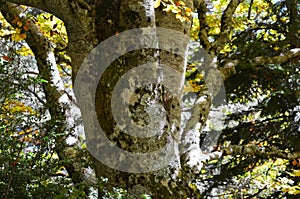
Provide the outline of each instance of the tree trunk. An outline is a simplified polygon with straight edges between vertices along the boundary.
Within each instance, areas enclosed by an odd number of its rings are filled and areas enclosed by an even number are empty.
[[[101,16],[102,12],[97,14],[97,34],[100,42],[115,34],[114,40],[106,45],[110,56],[104,59],[100,51],[95,50],[89,58],[85,65],[96,65],[100,63],[104,65],[114,51],[110,52],[110,48],[116,49],[119,57],[110,64],[103,73],[99,82],[95,98],[95,106],[98,120],[109,142],[113,143],[112,148],[107,148],[102,134],[95,133],[96,128],[87,129],[93,119],[91,115],[84,117],[87,136],[87,144],[94,158],[94,164],[97,177],[103,176],[108,178],[109,188],[116,187],[121,187],[128,190],[130,194],[138,198],[143,194],[148,194],[156,198],[173,198],[200,197],[189,186],[189,180],[182,178],[179,148],[181,111],[181,90],[183,85],[189,30],[191,26],[190,22],[181,22],[175,18],[175,14],[163,12],[159,7],[154,13],[153,1],[121,1],[119,5],[109,5],[118,8],[120,12],[107,16]],[[85,77],[94,77],[94,70],[84,70]],[[79,87],[94,87],[90,80]],[[79,96],[79,104],[83,104],[87,96]],[[80,79],[83,72],[79,70],[80,75],[76,75],[81,85],[84,78]],[[121,152],[110,152],[115,145]],[[118,117],[115,112],[122,111],[122,109],[127,109]],[[89,110],[89,106],[82,108],[83,114]],[[152,137],[147,136],[152,133],[148,129],[153,129],[155,133]],[[116,33],[130,30],[130,34]],[[98,5],[101,11],[104,9],[102,5]],[[124,51],[120,48],[131,48]],[[100,52],[101,58],[97,59]],[[189,1],[186,5],[191,5]]]
[[[184,81],[187,45],[189,40],[189,30],[191,26],[191,19],[181,23],[173,12],[168,13],[162,10],[162,6],[154,11],[154,0],[108,1],[90,1],[78,0],[66,1],[62,0],[44,1],[34,1],[12,0],[8,2],[22,4],[42,9],[55,15],[63,20],[66,26],[69,38],[68,53],[72,60],[73,73],[72,77],[75,85],[75,89],[83,116],[88,146],[94,158],[94,166],[97,177],[109,177],[108,186],[111,188],[115,186],[124,188],[137,197],[144,193],[150,194],[155,198],[174,198],[197,197],[190,185],[191,181],[184,173],[182,167],[185,160],[181,160],[179,150],[183,146],[196,146],[198,142],[188,144],[180,142],[182,133],[186,138],[192,138],[181,129],[181,91]],[[94,80],[99,80],[89,67],[82,67],[83,60],[89,55],[88,59],[84,62],[83,66],[103,65],[112,57],[116,58],[109,63],[107,68],[102,67],[103,73],[99,82]],[[104,51],[91,50],[103,41],[107,50],[116,50],[109,56],[96,57]],[[103,156],[98,155],[108,153],[111,146],[115,146],[127,155],[122,153]],[[93,85],[97,91],[95,97],[84,89]],[[93,121],[95,117],[102,126],[97,129],[93,129]],[[90,103],[85,102],[92,99],[92,106],[96,111],[97,115],[91,115]],[[119,117],[115,118],[114,111],[118,113],[118,109],[125,109]],[[115,36],[111,43],[105,42],[110,36]],[[98,130],[103,128],[105,135],[99,136]],[[103,146],[103,140],[106,136],[109,143]],[[187,7],[192,7],[191,1],[184,2]],[[124,36],[122,32],[130,30]],[[185,139],[189,142],[193,142],[193,139]],[[131,125],[138,128],[133,130]],[[95,130],[91,134],[89,130]]]

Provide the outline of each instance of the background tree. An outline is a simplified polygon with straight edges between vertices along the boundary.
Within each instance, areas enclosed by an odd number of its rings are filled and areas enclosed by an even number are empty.
[[[7,0],[1,2],[0,10],[7,22],[14,27],[15,33],[5,35],[15,42],[25,40],[35,57],[45,102],[43,108],[49,111],[50,118],[44,128],[44,133],[54,141],[53,151],[75,185],[87,184],[89,169],[81,158],[77,143],[72,145],[65,143],[68,137],[76,137],[78,130],[72,112],[74,105],[71,89],[63,84],[69,77],[62,72],[68,73],[72,65],[72,80],[75,81],[82,62],[94,47],[111,36],[130,29],[145,27],[164,27],[190,36],[208,53],[212,66],[205,69],[206,74],[194,67],[197,63],[188,63],[186,77],[187,81],[184,91],[198,93],[199,99],[194,106],[194,115],[186,123],[185,129],[180,123],[182,103],[169,95],[170,91],[162,91],[162,87],[157,83],[136,92],[141,98],[132,106],[131,111],[137,121],[147,122],[143,113],[136,110],[148,108],[142,102],[143,96],[157,97],[165,99],[155,103],[161,103],[169,119],[161,136],[143,140],[127,136],[117,128],[111,111],[110,104],[113,89],[118,80],[129,70],[150,60],[168,65],[184,77],[186,54],[180,57],[176,52],[159,51],[152,49],[132,51],[119,58],[107,68],[98,86],[96,98],[96,109],[99,122],[112,142],[123,149],[133,152],[143,152],[163,147],[179,133],[180,147],[186,147],[186,151],[181,157],[177,156],[168,167],[154,172],[138,174],[123,172],[105,166],[95,158],[91,157],[92,166],[98,179],[108,177],[106,188],[111,191],[115,187],[120,187],[126,190],[134,197],[139,197],[146,192],[154,198],[197,198],[219,194],[234,198],[240,193],[250,198],[259,194],[263,197],[270,195],[279,196],[299,194],[299,140],[299,61],[300,51],[298,42],[299,16],[299,4],[296,0],[272,2],[268,1],[253,1],[249,2],[238,0],[205,2],[173,1],[113,1],[66,1],[62,0],[48,1],[37,1]],[[219,69],[225,82],[227,95],[231,104],[227,106],[228,124],[216,146],[205,154],[200,142],[198,128],[202,129],[207,119],[212,96],[205,87],[203,75],[210,76],[210,69]],[[262,172],[271,173],[274,177],[267,180],[257,179],[255,175]],[[106,194],[100,182],[95,183],[99,199]],[[197,12],[198,18],[191,19],[193,10]],[[10,181],[5,183],[6,191],[12,186]],[[10,61],[11,57],[3,54],[2,59]],[[171,42],[172,38],[165,37],[166,42]],[[12,153],[6,156],[16,156],[20,153]],[[288,183],[282,183],[282,179],[289,179]],[[89,189],[85,186],[84,193],[89,193]],[[1,151],[5,151],[9,145],[5,145]],[[16,167],[4,167],[11,171]],[[8,197],[9,192],[5,191],[4,196]],[[61,22],[57,17],[63,21],[66,31]],[[206,134],[214,132],[212,128]],[[206,160],[206,167],[201,167]],[[173,131],[172,126],[178,127]],[[265,166],[270,170],[264,171]]]

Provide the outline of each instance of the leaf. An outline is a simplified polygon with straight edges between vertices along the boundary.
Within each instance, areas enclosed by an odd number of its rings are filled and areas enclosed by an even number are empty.
[[[26,38],[26,34],[22,33],[24,34],[20,34],[20,36],[23,40],[24,39]]]
[[[292,163],[294,167],[295,166],[298,164],[298,163],[296,159],[294,159]]]
[[[21,21],[18,21],[17,24],[18,27],[22,27],[22,25],[23,25]]]
[[[160,6],[161,2],[161,0],[157,0],[155,1],[154,2],[154,8],[158,8]]]
[[[187,16],[191,16],[193,13],[191,8],[187,7],[186,6],[185,11]]]
[[[26,33],[29,29],[27,25],[24,25],[23,28],[25,32],[26,30]]]
[[[173,7],[173,9],[171,11],[174,13],[181,14],[181,10],[177,7]]]
[[[14,20],[12,22],[13,24],[17,24],[20,20],[20,18],[18,16],[14,15]]]
[[[296,177],[300,177],[300,169],[294,172],[296,173],[294,174]]]
[[[173,9],[173,5],[167,5],[167,7],[163,9],[163,11],[168,12],[169,12]]]
[[[12,35],[11,38],[12,40],[16,42],[21,41],[21,40],[26,38],[26,34],[18,34],[16,33]]]
[[[176,4],[174,5],[179,6],[185,6],[185,3],[182,1],[178,1],[174,3]]]
[[[21,37],[20,39],[19,34],[13,34],[11,37],[12,40],[17,42],[21,40]]]
[[[20,28],[16,28],[16,30],[15,28],[16,34],[20,34],[21,33],[21,29]]]
[[[48,83],[48,81],[44,79],[40,79],[40,82],[43,83]]]
[[[8,56],[2,56],[2,58],[6,61],[12,61],[13,59]]]
[[[25,56],[25,57],[30,55],[33,56],[34,55],[30,48],[28,48],[24,46],[21,48],[22,49],[16,51],[16,53],[20,55]]]

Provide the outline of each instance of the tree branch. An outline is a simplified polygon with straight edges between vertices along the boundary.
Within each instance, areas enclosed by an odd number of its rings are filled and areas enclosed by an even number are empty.
[[[266,57],[262,56],[256,57],[250,60],[250,62],[252,66],[256,66],[266,64],[279,64],[284,63],[293,58],[300,56],[300,48],[295,48],[280,54],[279,56],[270,57]]]
[[[255,0],[251,0],[250,3],[250,5],[248,11],[248,17],[247,17],[249,21],[251,18],[251,13],[253,2]]]
[[[193,169],[194,172],[197,172],[201,170],[203,164],[200,155],[202,152],[200,146],[200,137],[201,131],[206,122],[210,110],[211,102],[211,97],[208,91],[204,92],[200,98],[199,97],[193,106],[191,110],[191,115],[187,121],[181,136],[181,141],[180,150],[183,154],[181,157],[181,165],[186,166],[189,168]]]
[[[267,64],[281,64],[286,62],[293,58],[298,57],[300,56],[300,48],[294,48],[280,54],[280,55],[272,57],[268,57],[262,56],[252,58],[249,62],[252,66],[255,66]],[[224,80],[228,78],[232,75],[236,73],[236,67],[240,62],[241,61],[236,59],[234,60],[228,60],[224,62],[221,63],[221,65],[220,70]]]
[[[66,19],[66,16],[70,15],[71,10],[70,5],[68,2],[68,0],[7,0],[7,2],[14,3],[20,5],[24,5],[37,8],[47,12],[55,15],[59,18],[63,20]]]
[[[286,159],[293,160],[300,157],[300,151],[289,153],[282,152],[282,150],[280,150],[274,147],[269,147],[271,148],[266,147],[262,147],[255,145],[250,145],[242,146],[232,145],[234,146],[227,147],[222,149],[223,153],[223,155],[249,155],[267,157],[269,158],[274,157]]]
[[[14,23],[14,18],[17,16],[22,23],[27,25],[28,31],[23,30],[26,34],[26,41],[30,47],[34,54],[37,62],[39,73],[43,79],[47,80],[47,82],[42,84],[45,95],[47,106],[51,115],[51,119],[55,124],[55,132],[63,132],[64,136],[57,136],[56,140],[57,146],[54,150],[58,154],[59,158],[65,162],[64,166],[65,166],[70,176],[75,184],[83,181],[84,177],[82,170],[85,168],[78,164],[68,163],[71,158],[65,150],[68,145],[65,142],[66,137],[73,132],[75,123],[73,117],[71,103],[67,95],[55,61],[55,57],[53,51],[53,46],[34,23],[31,19],[21,16],[23,9],[15,4],[9,3],[5,3],[2,7],[2,11],[7,20],[11,25],[16,27],[16,23]]]
[[[199,34],[200,43],[207,52],[210,52],[211,46],[212,48],[211,44],[208,39],[208,35],[207,31],[208,27],[206,20],[207,5],[203,0],[202,4],[201,2],[197,8],[198,17],[200,25],[200,29]]]
[[[227,7],[224,11],[221,18],[221,30],[219,35],[215,42],[211,45],[216,49],[216,52],[218,52],[224,48],[224,46],[229,40],[230,33],[232,29],[232,26],[233,20],[232,20],[234,12],[239,5],[239,4],[243,2],[245,0],[231,0]]]
[[[234,145],[232,146],[226,147],[221,150],[216,151],[209,153],[201,153],[196,155],[200,158],[198,158],[198,164],[202,166],[204,164],[210,161],[219,159],[224,156],[229,155],[235,156],[239,155],[246,156],[250,155],[253,156],[259,156],[267,158],[273,158],[273,157],[286,159],[289,160],[294,160],[298,158],[300,158],[300,151],[289,153],[282,152],[282,150],[280,150],[274,147],[266,148],[268,147],[262,147],[255,145],[250,145],[242,146]]]

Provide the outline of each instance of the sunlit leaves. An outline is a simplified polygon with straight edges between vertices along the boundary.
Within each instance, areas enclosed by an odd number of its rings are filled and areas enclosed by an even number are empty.
[[[16,25],[17,27],[16,29],[15,27],[15,32],[13,33],[11,37],[13,41],[17,42],[22,40],[26,38],[26,31],[28,31],[28,25],[27,23],[23,24],[22,20],[18,16],[14,16],[14,19],[12,23]]]
[[[199,34],[200,27],[199,20],[198,18],[193,18],[192,21],[193,19],[193,24],[192,22],[193,26],[191,28],[190,32],[190,36],[192,40],[197,41],[199,38],[198,34]]]
[[[240,3],[232,17],[232,29],[229,34],[227,43],[215,52],[222,69],[222,62],[234,63],[234,59],[240,62],[235,67],[237,73],[225,81],[227,94],[234,107],[228,115],[228,128],[222,133],[224,137],[218,141],[224,145],[255,145],[265,150],[274,147],[283,153],[287,153],[300,150],[299,117],[299,73],[299,57],[284,63],[251,65],[253,60],[261,56],[267,60],[271,57],[280,56],[291,48],[298,48],[297,32],[291,26],[288,4],[295,1],[287,1],[249,0]],[[227,170],[220,173],[222,177],[215,176],[216,182],[221,185],[213,188],[220,189],[226,187],[225,198],[236,198],[236,194],[230,195],[237,189],[244,193],[245,197],[251,198],[255,196],[261,198],[282,197],[290,195],[299,194],[299,178],[298,174],[299,159],[291,160],[261,157],[254,154],[252,158],[243,156],[244,160],[233,162],[223,167]],[[206,22],[207,26],[204,30],[207,34],[208,40],[212,43],[220,38],[221,20],[224,11],[230,1],[215,0],[207,3]],[[194,19],[190,37],[197,41],[200,27],[199,19]],[[187,92],[195,92],[195,81],[188,80]],[[246,161],[249,158],[253,162],[258,159],[260,164],[254,165]],[[245,180],[236,174],[245,174],[249,172]],[[233,181],[229,183],[228,177],[235,176]],[[299,27],[299,21],[294,20],[295,27]],[[188,69],[187,75],[191,76],[194,72]],[[242,188],[243,183],[248,185]],[[192,78],[197,79],[196,74]],[[231,184],[229,188],[226,183]],[[299,19],[299,9],[297,15]],[[224,180],[224,184],[219,183]],[[235,188],[230,189],[231,185]],[[294,37],[294,40],[289,39]]]
[[[41,80],[34,78],[38,77],[34,72],[34,64],[29,67],[25,64],[25,57],[16,52],[16,48],[22,51],[20,43],[8,41],[9,42],[2,42],[0,56],[0,75],[1,79],[0,90],[0,177],[0,192],[2,196],[21,198],[30,198],[34,197],[41,198],[54,197],[62,192],[67,193],[69,189],[70,180],[67,178],[57,178],[56,173],[61,166],[57,157],[53,150],[55,146],[54,137],[55,133],[49,126],[47,122],[47,117],[46,108],[41,105],[36,98],[43,98],[43,94],[40,93]],[[35,92],[34,96],[31,95],[31,91]],[[19,45],[13,47],[9,44]]]
[[[189,21],[193,13],[192,9],[189,6],[188,8],[184,2],[185,1],[175,0],[176,1],[170,0],[156,0],[154,3],[154,8],[157,8],[161,6],[163,7],[163,11],[168,12],[174,13],[177,19],[182,22]]]
[[[3,111],[14,114],[15,113],[28,113],[33,114],[34,112],[32,108],[27,106],[22,102],[17,101],[13,100],[15,101],[7,101],[3,103],[1,108],[2,110]]]
[[[0,14],[0,24],[1,26],[0,31],[0,35],[1,37],[9,35],[13,32],[11,32],[11,27],[9,23],[5,20],[1,13]]]
[[[33,53],[30,48],[26,47],[27,46],[22,46],[21,49],[17,50],[16,53],[23,56],[29,56],[29,55],[33,56]]]
[[[38,26],[40,30],[48,39],[56,44],[56,45],[65,46],[68,41],[67,32],[66,34],[66,29],[62,21],[53,15],[51,14],[45,13],[41,13],[43,14],[38,15],[36,19],[33,19],[36,21],[36,25]]]
[[[160,6],[161,2],[161,0],[155,0],[154,3],[154,8],[158,8]]]
[[[26,38],[26,34],[22,33],[21,32],[19,28],[18,27],[15,31],[15,33],[13,33],[11,37],[13,41],[17,42],[22,40]]]

